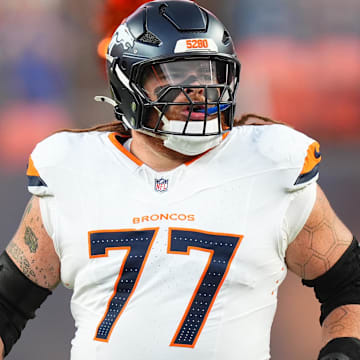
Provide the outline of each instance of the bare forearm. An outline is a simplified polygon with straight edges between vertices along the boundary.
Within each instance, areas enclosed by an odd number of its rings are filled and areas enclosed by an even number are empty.
[[[359,293],[357,284],[360,277],[359,257],[360,249],[351,232],[336,215],[320,188],[318,188],[316,202],[306,224],[293,243],[289,245],[286,257],[289,268],[303,278],[303,284],[314,288],[316,296],[321,304],[322,337],[323,347],[320,352],[318,359],[323,360],[347,359],[351,360],[360,359],[360,304]]]
[[[54,249],[52,240],[47,233],[43,224],[40,210],[39,199],[34,196],[29,202],[20,225],[15,235],[6,248],[7,253],[18,268],[25,276],[38,285],[44,288],[50,289],[54,289],[60,281],[60,264],[59,259]]]
[[[334,338],[343,337],[355,337],[360,339],[360,305],[346,305],[338,308],[333,311],[328,315],[323,324],[322,331],[322,341],[324,345]]]
[[[19,227],[13,238],[7,247],[6,251],[0,255],[0,298],[1,307],[0,308],[0,317],[7,320],[2,323],[0,335],[2,337],[0,345],[0,354],[5,350],[5,354],[9,353],[16,342],[19,338],[28,320],[34,317],[34,313],[51,293],[50,289],[54,288],[59,281],[60,275],[60,262],[54,248],[52,240],[47,233],[42,222],[39,199],[34,197],[29,203]],[[2,360],[4,356],[0,355],[0,359]],[[27,301],[19,301],[20,298]]]

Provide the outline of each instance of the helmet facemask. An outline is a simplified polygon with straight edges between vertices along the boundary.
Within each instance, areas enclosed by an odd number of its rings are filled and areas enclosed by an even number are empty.
[[[200,136],[213,136],[222,134],[231,129],[234,109],[234,95],[237,82],[236,72],[237,64],[231,60],[212,57],[172,59],[167,61],[145,63],[139,66],[136,78],[132,85],[141,97],[145,110],[139,125],[142,130],[157,135]]]

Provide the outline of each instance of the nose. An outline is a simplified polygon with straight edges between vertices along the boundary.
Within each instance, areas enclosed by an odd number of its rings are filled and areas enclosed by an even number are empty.
[[[204,88],[202,87],[193,87],[187,86],[185,89],[186,94],[196,95],[204,95]],[[200,83],[196,75],[197,74],[191,74],[186,78],[187,79],[183,82],[190,85],[199,86],[200,84]]]
[[[204,95],[204,88],[200,87],[202,88],[194,88],[190,87],[192,88],[186,88],[185,92],[190,95],[190,94],[193,95]]]

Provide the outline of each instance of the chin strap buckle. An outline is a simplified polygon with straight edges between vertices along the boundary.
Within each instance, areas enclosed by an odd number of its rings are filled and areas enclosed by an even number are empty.
[[[104,96],[95,96],[94,99],[95,101],[100,102],[104,102],[109,104],[113,106],[114,107],[118,106],[117,105],[117,103],[112,99],[108,97]]]

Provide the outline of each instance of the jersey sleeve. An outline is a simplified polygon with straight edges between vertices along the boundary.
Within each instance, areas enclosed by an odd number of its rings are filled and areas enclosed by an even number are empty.
[[[320,146],[318,142],[310,137],[288,126],[282,125],[264,125],[259,131],[259,136],[255,130],[254,133],[257,137],[253,140],[257,143],[257,148],[263,159],[266,159],[268,165],[274,169],[278,170],[279,177],[277,182],[288,192],[299,190],[312,183],[316,182],[319,176],[319,166],[321,161]]]
[[[26,174],[28,179],[28,189],[31,194],[42,197],[43,196],[54,196],[57,188],[61,182],[64,164],[68,163],[73,148],[72,144],[76,141],[73,135],[65,132],[52,135],[37,144],[29,157],[28,165]]]
[[[319,169],[322,158],[321,156],[319,143],[315,140],[302,133],[290,128],[282,128],[278,130],[278,147],[284,149],[284,157],[280,163],[282,168],[287,170],[282,173],[284,177],[282,184],[284,190],[287,195],[287,208],[284,214],[281,231],[282,244],[281,245],[283,256],[285,256],[285,252],[288,246],[297,236],[303,228],[307,221],[310,215],[316,200],[316,195],[317,181],[319,177]]]
[[[283,129],[284,138],[278,142],[286,149],[287,159],[283,163],[290,171],[291,176],[287,180],[286,191],[292,192],[300,190],[317,181],[319,177],[319,171],[320,163],[322,159],[320,151],[320,146],[318,142],[310,137],[300,132],[290,128]]]

